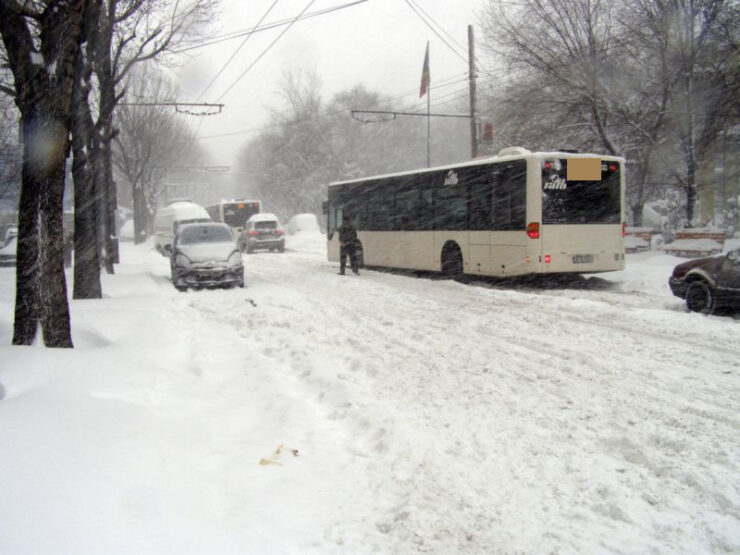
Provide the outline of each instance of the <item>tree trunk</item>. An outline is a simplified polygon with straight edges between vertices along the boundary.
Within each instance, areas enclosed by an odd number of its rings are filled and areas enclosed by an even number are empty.
[[[98,124],[101,130],[100,147],[102,181],[101,216],[103,224],[103,263],[107,274],[114,274],[114,262],[118,262],[118,253],[115,220],[115,212],[117,205],[115,186],[113,179],[112,144],[114,137],[113,114],[116,102],[115,79],[111,57],[111,43],[113,39],[114,19],[114,14],[110,11],[101,16],[101,31],[99,37],[99,48],[95,69],[99,84],[100,96],[100,104]]]
[[[142,183],[138,182],[133,185],[132,190],[134,213],[134,222],[135,244],[139,244],[144,242],[147,236],[147,226],[148,212],[145,192]]]
[[[40,190],[30,163],[30,143],[24,140],[24,150],[19,208],[16,271],[16,288],[13,345],[29,345],[33,343],[40,320],[39,277],[39,222]],[[28,117],[22,121],[24,137],[34,136],[35,119]]]
[[[97,236],[94,176],[87,153],[91,146],[90,136],[94,131],[88,100],[89,91],[83,75],[87,70],[83,57],[81,55],[77,63],[76,86],[73,102],[72,135],[73,159],[72,171],[74,179],[75,232],[74,241],[75,246],[74,285],[73,298],[78,299],[102,298],[102,288],[100,278],[100,266]]]
[[[68,136],[68,128],[61,122],[53,120],[49,126],[54,142],[59,148],[49,155],[48,173],[42,176],[40,200],[40,244],[45,246],[40,251],[40,281],[39,294],[41,301],[41,324],[43,332],[44,344],[48,347],[73,347],[71,335],[63,252],[64,245],[63,222],[63,202],[66,160],[66,144]]]
[[[1,0],[0,5],[0,29],[15,87],[15,101],[23,117],[24,151],[19,218],[19,252],[16,288],[16,308],[13,343],[17,345],[32,344],[39,322],[42,327],[45,345],[51,347],[72,347],[64,267],[63,208],[64,180],[76,62],[82,38],[82,24],[86,0],[60,0],[46,4],[24,2],[23,7],[9,0]],[[35,21],[29,27],[29,12]]]

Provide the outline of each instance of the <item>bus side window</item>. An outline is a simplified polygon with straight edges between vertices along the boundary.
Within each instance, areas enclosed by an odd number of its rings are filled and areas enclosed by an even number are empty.
[[[491,216],[491,193],[492,185],[488,182],[482,182],[473,184],[469,187],[470,197],[469,209],[470,225],[470,230],[485,230],[490,228]]]
[[[526,216],[526,163],[522,161],[503,164],[494,171],[493,178],[492,212],[493,229],[500,230],[519,230],[524,229]]]
[[[393,201],[393,197],[389,194],[378,191],[371,197],[368,228],[377,231],[388,231],[393,229],[392,213]]]
[[[418,230],[434,230],[433,189],[423,189],[420,193],[420,206],[419,213]]]
[[[414,230],[418,229],[419,208],[420,202],[419,191],[415,189],[397,192],[394,196],[394,230]]]
[[[457,186],[448,186],[435,190],[435,229],[446,230],[457,230],[466,229],[468,222],[468,206],[467,191],[465,187]]]

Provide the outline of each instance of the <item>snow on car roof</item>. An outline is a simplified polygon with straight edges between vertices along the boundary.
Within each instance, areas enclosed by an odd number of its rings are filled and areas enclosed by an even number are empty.
[[[256,222],[259,221],[279,221],[276,215],[272,213],[259,213],[251,216],[248,221]]]

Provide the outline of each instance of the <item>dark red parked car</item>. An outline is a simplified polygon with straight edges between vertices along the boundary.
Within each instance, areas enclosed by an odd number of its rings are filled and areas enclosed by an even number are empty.
[[[675,267],[669,281],[669,285],[674,295],[685,300],[688,311],[710,314],[721,311],[726,312],[740,312],[740,249],[736,249],[723,255],[692,260],[680,264]]]

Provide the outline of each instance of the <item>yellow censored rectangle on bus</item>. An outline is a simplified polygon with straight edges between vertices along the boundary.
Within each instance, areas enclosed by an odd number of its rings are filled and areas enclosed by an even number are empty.
[[[599,181],[602,179],[601,168],[601,158],[570,158],[567,164],[567,174],[566,179],[569,181]]]

